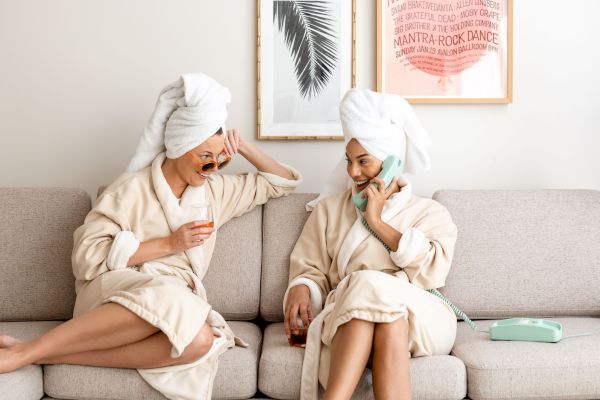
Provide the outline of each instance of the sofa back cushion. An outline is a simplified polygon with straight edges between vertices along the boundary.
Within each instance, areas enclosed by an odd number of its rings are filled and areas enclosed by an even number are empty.
[[[209,301],[213,308],[229,320],[251,320],[257,317],[259,312],[262,245],[262,206],[258,206],[243,216],[232,219],[220,228],[213,255],[208,271],[203,281]]]
[[[71,263],[71,254],[73,247],[73,231],[81,225],[91,206],[90,196],[84,190],[61,188],[0,188],[0,321],[46,320],[63,320],[71,318],[75,299],[74,280]]]
[[[458,229],[458,237],[452,267],[445,286],[441,291],[472,318],[502,318],[514,316],[552,316],[575,315],[600,316],[600,190],[479,190],[475,191],[445,190],[434,193],[434,198],[448,208]]]
[[[264,206],[263,225],[263,248],[260,309],[261,316],[266,320],[272,322],[278,322],[283,321],[283,312],[282,307],[284,294],[288,283],[290,254],[301,232],[309,214],[305,209],[305,204],[316,197],[316,194],[296,193],[289,196],[271,200]]]

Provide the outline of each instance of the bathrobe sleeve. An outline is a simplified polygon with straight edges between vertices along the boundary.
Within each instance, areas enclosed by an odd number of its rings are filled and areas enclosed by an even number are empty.
[[[290,258],[290,265],[289,282],[284,301],[284,308],[288,293],[291,288],[300,284],[305,284],[310,290],[313,309],[313,315],[315,315],[320,311],[327,296],[331,289],[331,284],[328,278],[328,273],[332,264],[332,259],[327,248],[326,231],[328,224],[327,210],[323,202],[319,202],[308,218],[292,252]]]
[[[423,288],[428,289],[443,287],[451,266],[457,235],[457,229],[451,218],[450,214],[446,208],[433,200],[423,200],[430,203],[417,217],[410,228],[403,232],[396,252],[390,252],[391,260],[406,273],[411,283]]]
[[[97,203],[86,217],[83,224],[74,233],[74,246],[72,256],[72,266],[76,280],[91,280],[110,270],[107,262],[116,237],[124,232],[130,232],[131,228],[126,216],[128,207],[121,198],[112,193],[104,193],[98,199]],[[137,246],[133,251],[137,250]]]
[[[221,226],[231,219],[242,215],[251,210],[256,206],[266,203],[271,198],[275,198],[288,195],[301,183],[302,178],[299,172],[293,168],[284,165],[294,177],[293,181],[274,174],[262,172],[249,173],[234,175],[215,175],[212,179],[210,183],[213,194],[217,212],[217,225]]]

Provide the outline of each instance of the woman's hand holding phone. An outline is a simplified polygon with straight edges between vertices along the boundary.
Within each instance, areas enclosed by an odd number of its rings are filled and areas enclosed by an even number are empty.
[[[384,188],[384,181],[381,179],[376,177],[371,180],[371,184],[363,190],[362,196],[368,200],[364,216],[365,219],[370,226],[379,222],[381,222],[381,214],[386,200],[393,194],[399,191],[398,178],[394,177],[388,188]]]

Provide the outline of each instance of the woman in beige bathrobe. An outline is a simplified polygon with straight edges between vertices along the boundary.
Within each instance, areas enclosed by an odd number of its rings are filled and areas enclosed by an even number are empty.
[[[243,340],[235,338],[225,321],[208,303],[202,281],[209,265],[220,226],[271,198],[287,195],[301,182],[298,172],[282,165],[240,137],[236,130],[227,132],[223,129],[230,92],[203,74],[190,74],[164,89],[128,172],[123,174],[104,191],[82,225],[74,234],[73,266],[77,295],[74,318],[33,341],[22,343],[6,336],[0,338],[0,374],[31,364],[69,364],[138,369],[143,378],[170,399],[210,399],[219,355],[236,344],[244,345]],[[258,172],[235,175],[212,175],[226,160],[239,153],[257,168]],[[207,221],[194,220],[187,210],[191,204],[211,205],[213,209],[214,228],[194,228]]]
[[[314,207],[290,257],[290,281],[284,302],[286,335],[298,333],[297,318],[309,327],[303,368],[301,399],[316,399],[319,383],[325,388],[324,399],[350,399],[366,365],[372,366],[375,399],[409,399],[411,395],[409,358],[450,353],[456,332],[456,318],[451,308],[439,298],[425,290],[442,287],[450,268],[457,231],[447,210],[437,202],[415,196],[405,176],[399,182],[396,177],[387,189],[376,175],[380,172],[384,158],[391,154],[398,156],[405,165],[405,172],[415,172],[428,166],[426,149],[428,138],[411,107],[399,96],[378,94],[370,91],[351,90],[339,106],[346,140],[345,159],[331,175],[321,196],[306,207]],[[358,211],[350,197],[362,190],[368,201],[364,214]],[[373,233],[362,224],[364,219]],[[348,177],[353,181],[348,189]]]

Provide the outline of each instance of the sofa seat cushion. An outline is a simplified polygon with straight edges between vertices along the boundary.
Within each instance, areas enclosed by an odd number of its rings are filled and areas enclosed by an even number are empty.
[[[143,380],[136,370],[132,369],[101,368],[84,366],[64,365],[46,365],[44,369],[44,388],[47,395],[51,397],[65,399],[76,399],[83,398],[123,400],[141,400],[166,399]],[[213,387],[213,398],[239,399],[252,397],[256,393],[258,361],[262,338],[260,330],[255,324],[248,322],[228,322],[235,334],[251,345],[247,348],[236,347],[229,350],[220,357],[218,370]]]
[[[264,334],[264,342],[259,369],[259,390],[265,395],[279,399],[296,399],[300,397],[300,385],[304,350],[289,346],[284,332],[283,323],[273,323],[266,328]],[[413,389],[413,398],[426,399],[463,399],[466,394],[466,371],[462,361],[454,356],[442,356],[422,357],[411,359],[410,364]],[[372,378],[370,369],[366,369],[352,399],[372,399]]]
[[[23,400],[38,400],[44,395],[43,388],[43,378],[42,367],[38,365],[32,365],[7,374],[0,374],[0,399]],[[43,322],[0,322],[0,334],[10,335],[24,341],[31,340],[41,335],[61,323],[45,321]]]
[[[463,360],[467,369],[468,395],[473,400],[494,399],[579,399],[600,398],[600,335],[573,338],[557,343],[520,342],[512,341],[491,341],[486,333],[475,333],[464,323],[459,323],[456,342],[452,354]],[[572,318],[547,318],[563,324],[563,337],[600,329],[600,318],[570,317]],[[494,321],[477,321],[478,328],[487,330]]]

